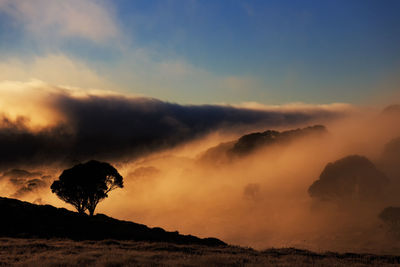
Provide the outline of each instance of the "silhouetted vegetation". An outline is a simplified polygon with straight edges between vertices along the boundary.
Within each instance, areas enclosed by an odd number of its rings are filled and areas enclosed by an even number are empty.
[[[352,200],[369,200],[378,199],[382,197],[388,184],[388,180],[384,173],[378,170],[374,164],[365,157],[356,155],[351,155],[331,163],[328,163],[320,175],[319,180],[316,181],[310,186],[308,191],[311,197],[323,200],[338,200],[343,199]]]
[[[322,134],[326,133],[325,127],[321,125],[317,125],[302,129],[298,129],[280,132],[272,130],[268,130],[264,132],[260,132],[248,134],[241,137],[234,145],[230,152],[234,154],[241,155],[247,154],[261,147],[270,145],[274,144],[278,144],[287,143],[295,139],[306,136],[312,134]]]
[[[99,214],[92,216],[82,215],[62,208],[58,208],[48,205],[37,205],[13,199],[5,198],[0,198],[0,209],[2,213],[2,217],[0,223],[0,237],[41,238],[67,238],[77,240],[97,240],[110,239],[161,242],[169,242],[181,244],[200,244],[214,246],[221,245],[225,245],[225,243],[215,238],[207,238],[201,239],[197,237],[189,235],[182,235],[177,232],[168,232],[160,228],[149,228],[144,225],[131,222],[114,219],[105,215]]]
[[[379,218],[384,222],[389,234],[393,237],[397,239],[400,239],[400,207],[387,207],[379,214]]]
[[[397,230],[400,230],[400,207],[387,207],[379,214],[379,218],[392,228],[397,228]]]
[[[321,125],[316,125],[300,129],[290,130],[281,132],[273,130],[269,130],[262,132],[257,132],[244,135],[237,140],[220,144],[207,150],[201,157],[200,160],[202,162],[215,164],[218,163],[223,163],[230,160],[235,157],[245,156],[259,149],[274,145],[284,145],[308,136],[320,136],[327,133],[325,126]]]
[[[58,180],[54,181],[51,187],[52,192],[56,194],[59,198],[75,207],[80,214],[84,213],[87,209],[90,215],[92,216],[97,205],[100,201],[107,197],[110,191],[118,187],[123,188],[123,178],[114,167],[107,163],[92,160],[86,163],[76,165],[73,167],[63,171]]]

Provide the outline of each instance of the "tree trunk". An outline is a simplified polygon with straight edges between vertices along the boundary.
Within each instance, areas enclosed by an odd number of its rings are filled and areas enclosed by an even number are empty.
[[[82,215],[85,214],[84,209],[82,208],[78,208],[78,213]]]

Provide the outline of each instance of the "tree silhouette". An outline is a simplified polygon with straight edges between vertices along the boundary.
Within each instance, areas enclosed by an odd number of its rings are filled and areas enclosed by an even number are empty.
[[[63,171],[58,180],[54,181],[51,187],[52,192],[56,194],[59,198],[75,207],[79,213],[83,214],[87,209],[90,215],[92,216],[97,205],[100,201],[107,197],[110,191],[118,187],[123,188],[123,178],[114,167],[108,163],[92,160],[85,163],[76,165],[69,169]]]
[[[385,174],[378,170],[374,164],[365,157],[357,155],[352,155],[343,158],[332,163],[328,163],[320,175],[319,179],[317,180],[309,187],[308,192],[311,197],[323,200],[358,199],[358,200],[379,199],[383,197],[388,183],[388,180]]]

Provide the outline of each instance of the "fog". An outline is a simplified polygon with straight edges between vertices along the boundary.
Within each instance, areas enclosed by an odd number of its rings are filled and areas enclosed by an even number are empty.
[[[387,233],[378,217],[379,212],[386,206],[400,204],[396,194],[385,199],[323,201],[311,198],[307,190],[319,177],[326,165],[349,155],[363,155],[380,168],[385,144],[400,135],[399,112],[382,112],[380,108],[355,107],[348,109],[309,107],[305,111],[300,107],[280,110],[250,109],[219,106],[183,106],[155,100],[126,98],[105,96],[77,97],[70,94],[62,94],[57,90],[50,104],[42,104],[51,123],[46,124],[39,120],[16,123],[17,117],[29,118],[29,114],[7,115],[10,121],[4,120],[0,142],[25,140],[27,145],[31,140],[40,140],[39,145],[29,149],[34,158],[27,165],[24,148],[17,147],[10,160],[3,155],[1,164],[3,173],[0,179],[0,195],[60,207],[73,208],[57,198],[49,189],[51,182],[59,176],[63,169],[71,167],[75,162],[89,160],[91,156],[106,160],[115,166],[124,178],[124,188],[112,191],[106,199],[98,205],[96,211],[113,217],[202,237],[214,236],[234,245],[249,246],[260,249],[271,247],[293,246],[321,251],[326,250],[384,252],[400,247]],[[241,135],[258,131],[274,130],[281,131],[307,127],[316,124],[323,124],[327,130],[325,134],[300,136],[286,142],[260,146],[245,155],[233,156],[227,152]],[[153,134],[151,140],[143,138],[147,130],[124,125],[133,118],[140,125],[147,125]],[[167,113],[172,109],[180,111],[170,113],[168,124],[160,123],[157,116]],[[91,144],[79,149],[80,140],[92,139]],[[66,160],[61,156],[64,150],[74,155]],[[99,110],[104,110],[104,104],[107,112],[116,114],[99,116]],[[99,123],[113,130],[100,131]],[[180,112],[192,114],[188,120],[181,116]],[[110,142],[105,142],[101,137],[117,141],[115,146]],[[97,118],[97,122],[86,127],[92,118]],[[118,116],[124,116],[120,122],[113,121]],[[40,147],[45,144],[46,149],[40,154]],[[395,177],[387,177],[395,185]],[[25,138],[12,139],[19,134]],[[96,141],[99,149],[92,149]],[[70,138],[74,139],[73,145],[69,145]],[[146,117],[141,121],[139,115]]]
[[[399,128],[376,118],[374,113],[366,112],[344,120],[326,124],[329,131],[325,136],[301,138],[288,144],[262,148],[246,156],[221,162],[220,158],[206,162],[201,160],[202,153],[194,148],[192,155],[188,154],[190,143],[178,149],[151,155],[121,166],[125,176],[126,186],[124,190],[113,192],[112,199],[101,204],[98,211],[120,218],[136,221],[153,226],[162,226],[169,230],[178,230],[182,233],[204,236],[215,236],[229,243],[259,248],[293,246],[317,250],[384,252],[393,248],[395,242],[388,246],[388,236],[378,218],[379,212],[388,205],[395,205],[394,200],[376,200],[325,202],[311,199],[307,191],[309,187],[319,176],[325,165],[348,155],[358,154],[363,155],[376,162],[383,150],[384,144],[393,138],[400,135]],[[204,138],[204,150],[210,146],[210,140]],[[216,140],[215,144],[224,141],[230,141],[221,136],[221,140]]]

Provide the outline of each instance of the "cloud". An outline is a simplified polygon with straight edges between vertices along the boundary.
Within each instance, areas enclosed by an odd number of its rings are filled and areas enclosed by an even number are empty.
[[[271,111],[247,109],[228,106],[212,105],[182,105],[166,102],[151,98],[124,96],[126,95],[94,92],[75,89],[51,86],[44,83],[16,83],[23,94],[13,94],[12,82],[0,84],[0,93],[3,104],[3,113],[1,117],[0,138],[0,168],[6,168],[20,164],[44,164],[58,161],[65,162],[81,161],[89,159],[110,160],[121,160],[134,158],[149,153],[174,146],[216,131],[232,131],[239,129],[244,132],[255,128],[280,127],[312,123],[323,120],[337,118],[345,113],[317,108],[312,112],[299,110],[287,111]],[[33,122],[47,122],[47,125]],[[7,106],[3,103],[14,103]]]
[[[17,22],[29,33],[35,37],[40,39],[44,37],[62,38],[77,37],[95,42],[104,42],[114,38],[120,34],[117,24],[109,7],[105,5],[102,1],[88,0],[83,1],[77,0],[58,1],[50,0],[37,0],[33,1],[15,0],[0,0],[0,11],[7,14]]]
[[[41,188],[48,186],[48,183],[44,181],[41,179],[33,179],[26,181],[23,186],[18,189],[11,197],[16,198],[21,197],[27,194],[35,191]]]
[[[235,104],[232,106],[239,108],[244,108],[260,110],[269,111],[286,111],[290,112],[291,111],[301,110],[305,112],[309,111],[312,112],[316,109],[324,110],[329,111],[333,111],[335,110],[339,112],[345,111],[350,113],[352,112],[356,112],[357,110],[355,107],[349,104],[345,103],[318,104],[308,104],[300,102],[297,102],[279,105],[267,105],[260,103],[252,101],[253,102],[244,102],[239,104]]]
[[[127,52],[123,59],[107,62],[93,62],[61,53],[49,53],[44,55],[27,58],[10,56],[3,59],[0,63],[0,80],[18,81],[41,80],[51,84],[66,87],[76,87],[86,89],[96,88],[103,90],[118,90],[126,92],[134,92],[141,95],[160,98],[169,101],[177,101],[183,103],[212,103],[226,101],[227,103],[234,102],[236,98],[246,99],[255,92],[262,85],[253,77],[231,76],[227,77],[215,75],[203,69],[194,66],[183,60],[164,59],[160,61],[156,60],[154,55],[150,52],[142,49],[133,49],[134,51]]]
[[[219,102],[231,103],[235,102],[239,99],[244,100],[250,100],[260,95],[258,92],[260,88],[265,87],[260,80],[253,76],[245,75],[225,75],[213,73],[208,70],[193,64],[181,57],[172,56],[167,52],[162,53],[150,48],[145,48],[131,47],[122,58],[100,68],[105,77],[110,77],[119,88],[123,88],[127,91],[139,93],[143,95],[155,97],[170,101],[176,101],[182,103],[202,104],[203,103],[221,103]]]
[[[47,56],[35,57],[30,60],[14,58],[0,61],[0,80],[25,81],[34,79],[39,80],[44,80],[49,83],[52,84],[64,86],[74,86],[82,88],[95,88],[104,89],[112,87],[112,83],[108,81],[82,61],[62,54],[48,54]]]
[[[20,169],[14,169],[4,172],[2,176],[0,176],[0,181],[5,181],[10,183],[15,191],[15,192],[9,195],[12,197],[23,197],[30,193],[38,193],[38,190],[48,186],[51,176],[45,175],[40,172],[31,172],[26,170]]]

